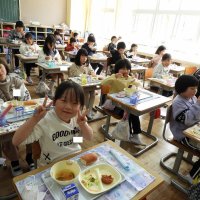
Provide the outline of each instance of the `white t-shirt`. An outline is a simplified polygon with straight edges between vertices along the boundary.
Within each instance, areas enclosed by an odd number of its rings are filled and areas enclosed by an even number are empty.
[[[29,136],[23,143],[23,144],[27,144],[32,143],[39,140],[40,145],[41,149],[41,155],[39,160],[38,161],[38,166],[42,166],[50,163],[56,160],[58,160],[76,152],[80,151],[81,149],[80,145],[76,143],[77,144],[73,143],[73,137],[75,136],[79,136],[80,134],[80,129],[76,121],[76,117],[72,118],[69,123],[67,123],[58,118],[54,110],[52,110],[48,112],[44,118],[40,120],[38,124],[34,127],[33,131]]]

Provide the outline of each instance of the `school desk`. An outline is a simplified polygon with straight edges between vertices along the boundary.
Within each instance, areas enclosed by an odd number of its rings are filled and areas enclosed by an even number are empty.
[[[142,74],[143,78],[143,86],[144,88],[145,80],[145,72],[147,69],[147,68],[140,65],[132,65],[131,68],[131,72],[136,73]]]
[[[63,61],[64,59],[65,61],[64,50],[66,46],[66,44],[62,45],[63,44],[56,44],[56,48],[59,52],[60,55]]]
[[[198,143],[200,143],[200,126],[199,125],[195,125],[183,131],[184,135],[193,140],[197,142]]]
[[[138,57],[134,57],[130,59],[129,58],[130,62],[131,62],[138,65],[144,65],[149,63],[151,61],[149,59],[143,58],[136,56]]]
[[[13,43],[8,43],[6,44],[10,50],[11,56],[11,61],[10,65],[11,67],[11,71],[13,71],[14,70],[15,56],[12,52],[13,49],[18,49],[19,50],[21,43],[15,43],[17,44]]]
[[[155,86],[159,88],[159,94],[162,94],[163,89],[164,90],[169,91],[173,91],[175,87],[175,84],[176,78],[171,77],[170,79],[164,79],[152,78],[148,78],[149,82],[150,80],[150,85],[153,86]]]
[[[136,105],[132,105],[130,102],[130,97],[125,97],[123,98],[117,97],[117,94],[109,94],[108,93],[107,98],[112,100],[113,104],[117,105],[116,106],[121,108],[129,113],[134,115],[139,116],[143,115],[147,113],[150,113],[150,118],[148,126],[147,131],[142,131],[142,133],[153,140],[153,143],[152,143],[148,145],[143,149],[137,152],[134,156],[138,156],[145,152],[157,144],[158,140],[158,138],[152,135],[151,130],[152,132],[153,122],[154,122],[155,110],[163,106],[168,102],[171,100],[171,99],[149,91],[144,89],[139,89],[139,94],[141,99]],[[105,132],[105,134],[109,134],[107,133]]]
[[[124,189],[127,193],[129,189],[130,194],[132,193],[129,198],[133,200],[142,200],[146,199],[147,195],[154,191],[157,188],[164,182],[162,178],[156,172],[151,169],[147,169],[145,165],[140,162],[116,144],[111,141],[106,141],[95,146],[91,147],[76,154],[67,157],[64,159],[70,159],[78,161],[82,153],[89,152],[95,152],[99,153],[100,157],[104,157],[104,163],[107,163],[116,168],[120,173],[124,173],[124,180],[121,185],[116,187],[110,192],[114,195],[110,198],[114,200],[114,196],[119,199],[125,196]],[[13,178],[14,187],[18,195],[19,199],[22,199],[21,195],[23,192],[24,185],[30,178],[30,176],[35,175],[36,179],[36,182],[42,182],[42,174],[44,173],[48,174],[51,167],[54,163],[52,163],[34,170],[29,172]],[[139,176],[142,177],[146,177],[146,179],[139,184],[143,187],[140,191],[136,191],[133,185],[128,185],[127,181],[126,181],[128,177],[133,177],[133,179]],[[111,150],[119,155],[120,158],[129,163],[129,168],[135,167],[134,169],[129,171],[130,172],[125,171],[121,164],[117,160],[113,155],[108,152]],[[77,185],[80,189],[81,194],[78,196],[80,197],[82,193],[82,198],[78,198],[81,200],[83,199],[85,200],[84,196],[85,192],[83,188],[82,188],[77,181]],[[48,193],[45,198],[50,199],[48,200],[53,200],[52,195]],[[107,192],[102,196],[103,200],[104,198],[109,193]],[[146,185],[148,178],[151,179]],[[48,189],[43,185],[45,191]],[[59,188],[56,192],[60,192]],[[97,161],[93,166],[99,162]],[[81,167],[85,167],[82,164]],[[107,156],[104,154],[107,153]],[[135,172],[138,171],[138,174]],[[86,199],[90,200],[91,198]],[[51,181],[51,179],[48,180]]]
[[[45,82],[46,76],[47,74],[62,73],[68,73],[68,68],[73,64],[70,62],[63,62],[63,64],[55,64],[55,66],[50,66],[46,63],[36,63],[36,64],[39,68],[40,69],[42,70],[42,78],[41,80]],[[59,80],[58,81],[59,83]]]
[[[15,54],[15,56],[19,58],[20,62],[22,63],[22,67],[24,68],[24,64],[29,63],[36,63],[38,60],[38,54],[36,54],[33,56],[26,56],[22,54]]]
[[[170,67],[169,65],[170,71],[168,72],[172,74],[176,77],[178,77],[182,75],[182,73],[183,75],[185,71],[185,67],[172,65]]]
[[[66,58],[75,58],[77,53],[78,52],[70,51],[64,51],[64,55],[68,57]]]
[[[96,54],[92,54],[94,55],[88,57],[90,63],[107,63],[107,59],[108,57],[106,55],[98,56]]]
[[[2,58],[6,59],[6,53],[0,53],[0,58]]]

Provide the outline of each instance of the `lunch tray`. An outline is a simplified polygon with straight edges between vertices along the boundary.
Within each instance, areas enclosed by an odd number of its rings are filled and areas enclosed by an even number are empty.
[[[48,189],[52,196],[55,200],[66,200],[66,199],[64,195],[61,190],[62,185],[60,185],[52,179],[50,175],[50,171],[45,171],[47,172],[43,173],[41,177],[44,183]],[[78,178],[73,182],[75,183],[77,188],[78,188],[79,194],[79,200],[93,200],[99,197],[105,193],[106,192],[103,192],[99,194],[91,194],[86,191],[81,185],[78,180]],[[97,162],[96,162],[92,165],[86,166],[81,163],[80,159],[77,160],[79,161],[77,161],[82,171],[86,169],[91,167],[92,166],[97,164]],[[98,164],[104,163],[109,164],[104,158],[100,157],[99,156]],[[123,174],[119,172],[120,173],[122,178],[121,182],[118,183],[115,187],[125,181],[125,178]],[[112,190],[114,188],[113,186]]]

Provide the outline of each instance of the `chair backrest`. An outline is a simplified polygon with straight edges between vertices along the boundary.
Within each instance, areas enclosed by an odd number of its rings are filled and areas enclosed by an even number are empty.
[[[33,160],[36,160],[40,158],[41,152],[41,148],[39,142],[39,141],[35,141],[37,142],[32,143],[32,156]]]
[[[167,141],[166,134],[166,130],[167,124],[171,121],[172,117],[172,105],[171,105],[167,108],[167,112],[166,116],[163,130],[163,137],[165,141]]]
[[[148,68],[145,72],[145,80],[149,79],[147,78],[152,78],[153,74],[153,68]]]
[[[104,101],[105,102],[107,94],[111,91],[110,90],[111,86],[109,85],[101,85],[101,93],[99,105],[101,105],[99,106],[103,105]]]
[[[190,75],[194,74],[197,70],[197,67],[195,66],[191,66],[193,67],[186,67],[185,69],[185,73],[186,75]]]

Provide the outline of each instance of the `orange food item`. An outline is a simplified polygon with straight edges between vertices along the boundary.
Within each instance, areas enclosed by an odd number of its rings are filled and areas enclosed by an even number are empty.
[[[90,153],[88,154],[87,154],[83,156],[80,158],[81,162],[85,165],[90,165],[96,161],[97,159],[98,158],[96,153]]]
[[[27,100],[29,101],[25,101],[23,102],[24,106],[35,105],[38,103],[33,100]]]
[[[56,179],[60,181],[67,181],[73,179],[75,177],[74,173],[69,170],[65,169],[67,170],[63,170],[59,172],[56,176]]]
[[[110,175],[102,175],[101,180],[104,184],[111,184],[112,183],[114,178]]]

